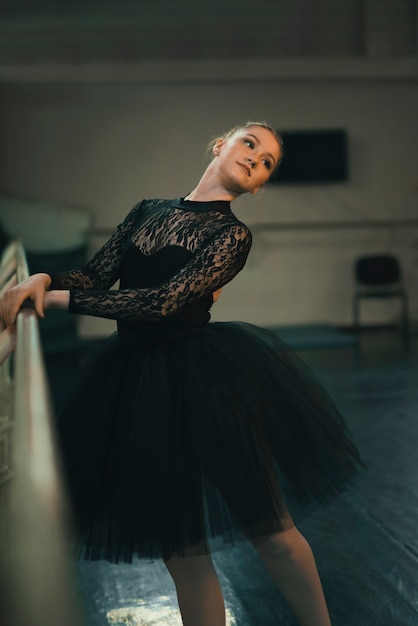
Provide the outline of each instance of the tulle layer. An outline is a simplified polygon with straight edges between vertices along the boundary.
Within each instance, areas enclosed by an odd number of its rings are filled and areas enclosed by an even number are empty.
[[[228,543],[244,536],[254,541],[290,526],[288,511],[294,520],[315,504],[322,504],[348,487],[363,464],[343,419],[324,390],[304,364],[275,334],[250,324],[217,322],[208,324],[203,331],[179,337],[137,333],[124,337],[113,336],[104,345],[61,411],[58,428],[64,467],[84,558],[130,562],[133,556],[165,558],[191,550],[204,554],[212,537]]]

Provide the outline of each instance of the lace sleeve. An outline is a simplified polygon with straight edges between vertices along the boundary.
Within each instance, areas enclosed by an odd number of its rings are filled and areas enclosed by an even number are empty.
[[[174,276],[168,281],[156,288],[101,291],[87,291],[71,290],[69,312],[108,318],[135,321],[151,321],[174,315],[187,303],[210,294],[230,281],[244,266],[251,244],[251,233],[243,224],[238,223],[225,228],[212,238],[209,244],[195,254],[193,258]]]
[[[92,260],[80,269],[57,274],[50,274],[52,280],[49,289],[51,290],[55,289],[59,290],[77,288],[85,290],[96,289],[106,289],[111,287],[117,280],[121,254],[125,243],[137,219],[142,207],[142,203],[138,203],[132,209],[121,224],[117,228],[110,238],[104,245],[95,255]]]

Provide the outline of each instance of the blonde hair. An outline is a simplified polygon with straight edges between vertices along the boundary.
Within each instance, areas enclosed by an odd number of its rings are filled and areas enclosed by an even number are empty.
[[[246,130],[251,127],[257,126],[266,129],[271,132],[277,141],[280,149],[280,157],[274,169],[271,173],[271,175],[275,173],[283,158],[284,150],[283,140],[280,134],[270,125],[264,121],[248,121],[235,126],[222,134],[212,138],[207,145],[207,155],[209,158],[213,158],[213,149],[218,139],[223,139],[224,141],[228,141],[238,133]]]

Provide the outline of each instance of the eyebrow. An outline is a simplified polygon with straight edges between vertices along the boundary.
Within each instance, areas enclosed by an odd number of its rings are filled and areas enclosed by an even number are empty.
[[[247,133],[247,136],[249,136],[255,139],[258,144],[260,143],[260,142],[257,136],[251,133]],[[272,160],[275,166],[276,163],[276,160],[270,152],[266,152],[267,156],[269,156]]]

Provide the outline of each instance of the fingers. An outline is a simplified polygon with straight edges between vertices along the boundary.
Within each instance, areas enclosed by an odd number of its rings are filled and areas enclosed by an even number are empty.
[[[44,310],[44,302],[45,294],[43,293],[39,293],[35,295],[33,303],[34,303],[34,307],[35,311],[38,316],[38,317],[43,318],[45,317]]]
[[[0,299],[0,318],[3,327],[8,329],[12,333],[14,334],[16,330],[16,319],[19,312],[26,303],[30,303],[31,299],[26,297],[27,294],[21,293],[17,291],[10,290],[4,294],[3,298]],[[44,317],[43,310],[43,297],[37,299],[40,300],[34,308],[41,317]]]
[[[8,296],[8,292],[2,297],[1,310],[1,315],[2,325],[12,333],[16,332],[15,331],[16,316],[21,306]]]
[[[3,330],[3,332],[0,332],[0,364],[2,364],[16,347],[16,340],[15,335],[11,334],[8,330]]]
[[[213,293],[213,301],[214,303],[218,300],[222,290],[222,287],[220,288],[214,292]]]

